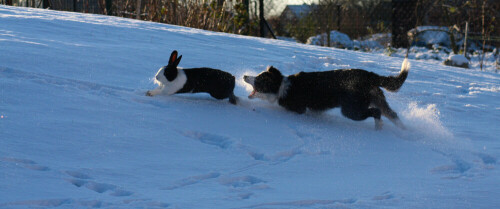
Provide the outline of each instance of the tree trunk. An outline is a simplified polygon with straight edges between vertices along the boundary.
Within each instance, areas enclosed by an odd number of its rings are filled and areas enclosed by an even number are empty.
[[[264,2],[263,0],[259,0],[259,11],[260,27],[260,35],[261,37],[265,37],[266,35],[264,17]]]
[[[245,20],[245,27],[249,27],[248,24],[250,19],[249,12],[250,12],[249,7],[250,5],[249,0],[243,0],[243,2],[245,9],[246,13]]]
[[[49,8],[49,0],[43,0],[42,3],[42,8],[46,9]]]
[[[137,0],[136,11],[137,15],[136,13],[136,19],[141,19],[141,0]]]
[[[112,13],[112,0],[105,0],[106,8],[106,13],[107,15],[111,15]]]
[[[392,46],[396,48],[401,48],[401,47],[405,48],[409,47],[409,43],[407,33],[410,29],[414,28],[416,23],[416,19],[414,14],[416,3],[416,1],[410,0],[392,0]]]

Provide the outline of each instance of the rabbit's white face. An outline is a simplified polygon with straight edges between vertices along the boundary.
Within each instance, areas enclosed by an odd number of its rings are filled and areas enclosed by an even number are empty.
[[[163,68],[160,68],[155,76],[155,78],[154,83],[160,86],[160,87],[165,85],[168,81],[169,82],[164,75],[164,72],[166,67],[161,67]]]
[[[160,68],[155,77],[154,83],[159,85],[163,92],[169,95],[174,94],[184,87],[185,84],[187,80],[187,76],[182,68],[177,68],[177,76],[171,81],[170,81],[165,77],[165,73],[166,67],[161,67],[163,68]]]

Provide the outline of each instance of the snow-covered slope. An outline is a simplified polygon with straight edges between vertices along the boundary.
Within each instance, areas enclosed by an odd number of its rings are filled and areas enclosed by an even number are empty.
[[[241,79],[244,74],[256,74],[272,64],[286,74],[341,68],[361,68],[385,75],[393,75],[399,71],[403,59],[288,42],[211,32],[169,25],[104,16],[0,6],[0,208],[86,208],[90,207],[139,208],[490,208],[500,206],[500,174],[499,169],[500,145],[498,124],[500,120],[500,75],[414,61],[407,81],[398,93],[386,93],[389,103],[400,115],[408,130],[400,130],[387,120],[383,130],[375,132],[373,119],[357,122],[342,117],[338,109],[319,115],[311,113],[300,115],[288,112],[276,105],[246,98],[250,90]],[[163,66],[174,48],[183,56],[181,67],[214,67],[233,73],[239,79],[234,93],[242,99],[242,105],[234,106],[225,101],[217,101],[204,94],[146,97],[144,92],[155,87],[151,79],[159,67]]]

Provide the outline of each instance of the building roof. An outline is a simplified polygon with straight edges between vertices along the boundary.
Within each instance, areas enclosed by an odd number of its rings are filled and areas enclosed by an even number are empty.
[[[284,11],[285,12],[289,11],[289,12],[293,13],[293,14],[295,17],[300,19],[301,18],[309,13],[312,7],[311,5],[303,4],[301,5],[287,5]]]

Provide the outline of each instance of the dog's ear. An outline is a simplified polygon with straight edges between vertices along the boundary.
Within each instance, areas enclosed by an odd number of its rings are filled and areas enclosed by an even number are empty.
[[[282,75],[280,71],[274,67],[273,66],[269,66],[271,67],[268,67],[267,71],[273,74],[280,75]]]
[[[178,53],[175,49],[171,54],[170,59],[169,57],[169,62],[168,64],[170,65],[176,62]]]

